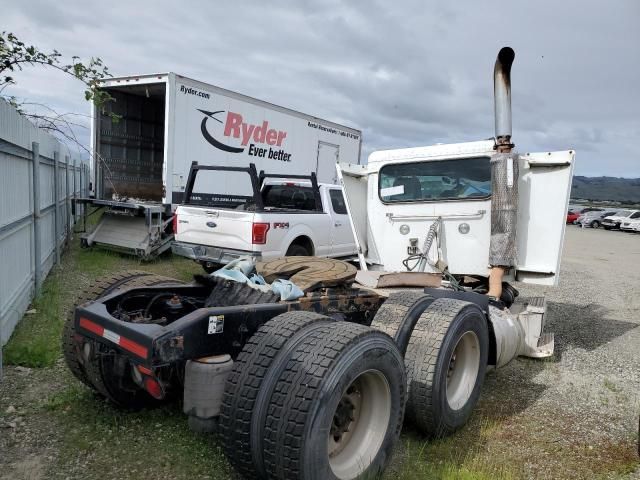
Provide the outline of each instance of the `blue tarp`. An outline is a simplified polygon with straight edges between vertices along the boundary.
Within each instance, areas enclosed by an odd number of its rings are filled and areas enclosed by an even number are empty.
[[[213,276],[242,283],[246,283],[249,287],[266,292],[271,291],[279,295],[282,300],[294,300],[304,296],[304,292],[292,282],[288,280],[280,279],[275,280],[272,284],[267,284],[264,278],[255,272],[255,260],[251,257],[247,256],[238,258],[211,274]]]

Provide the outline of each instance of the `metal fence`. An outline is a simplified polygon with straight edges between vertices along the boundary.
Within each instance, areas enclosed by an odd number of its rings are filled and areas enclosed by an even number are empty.
[[[0,99],[0,372],[1,368],[1,351],[52,267],[60,261],[61,248],[70,236],[75,221],[83,212],[78,208],[74,219],[71,202],[74,197],[88,196],[88,163],[82,161],[54,137],[36,127],[6,102]]]

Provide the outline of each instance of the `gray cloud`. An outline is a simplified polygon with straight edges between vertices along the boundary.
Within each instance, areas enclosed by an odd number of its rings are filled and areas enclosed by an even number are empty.
[[[67,55],[100,56],[116,75],[171,71],[362,129],[364,155],[378,148],[392,148],[481,139],[493,135],[492,70],[497,49],[507,44],[516,50],[513,78],[514,140],[521,151],[576,149],[577,155],[576,174],[589,175],[640,176],[638,106],[640,102],[640,31],[635,26],[640,13],[640,3],[634,0],[619,1],[604,8],[602,2],[573,0],[562,2],[499,1],[494,3],[421,1],[390,2],[338,1],[213,2],[197,1],[176,3],[167,1],[87,3],[76,0],[54,3],[42,1],[22,2],[9,0],[3,7],[4,28],[43,48],[56,48]],[[89,107],[82,99],[81,85],[57,73],[31,69],[17,75],[19,85],[6,92],[46,103],[59,110],[88,113]]]

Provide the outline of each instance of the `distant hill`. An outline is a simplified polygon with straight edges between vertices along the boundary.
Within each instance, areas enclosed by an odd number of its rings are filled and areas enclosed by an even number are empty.
[[[571,195],[571,199],[575,200],[579,199],[593,201],[609,201],[634,204],[640,203],[640,178],[628,179],[630,178],[606,177],[596,177],[574,176],[573,181]]]

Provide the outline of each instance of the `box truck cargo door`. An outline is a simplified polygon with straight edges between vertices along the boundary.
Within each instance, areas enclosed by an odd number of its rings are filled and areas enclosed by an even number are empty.
[[[567,212],[571,189],[573,165],[575,155],[574,151],[563,151],[559,152],[533,153],[521,155],[519,163],[520,170],[518,183],[519,195],[517,234],[517,265],[516,274],[517,280],[527,283],[546,285],[557,285],[559,277],[559,269],[563,246]]]
[[[329,183],[333,184],[337,183],[336,168],[336,163],[338,162],[339,154],[339,146],[337,145],[321,141],[318,142],[317,159],[316,172],[319,182],[324,183]]]

